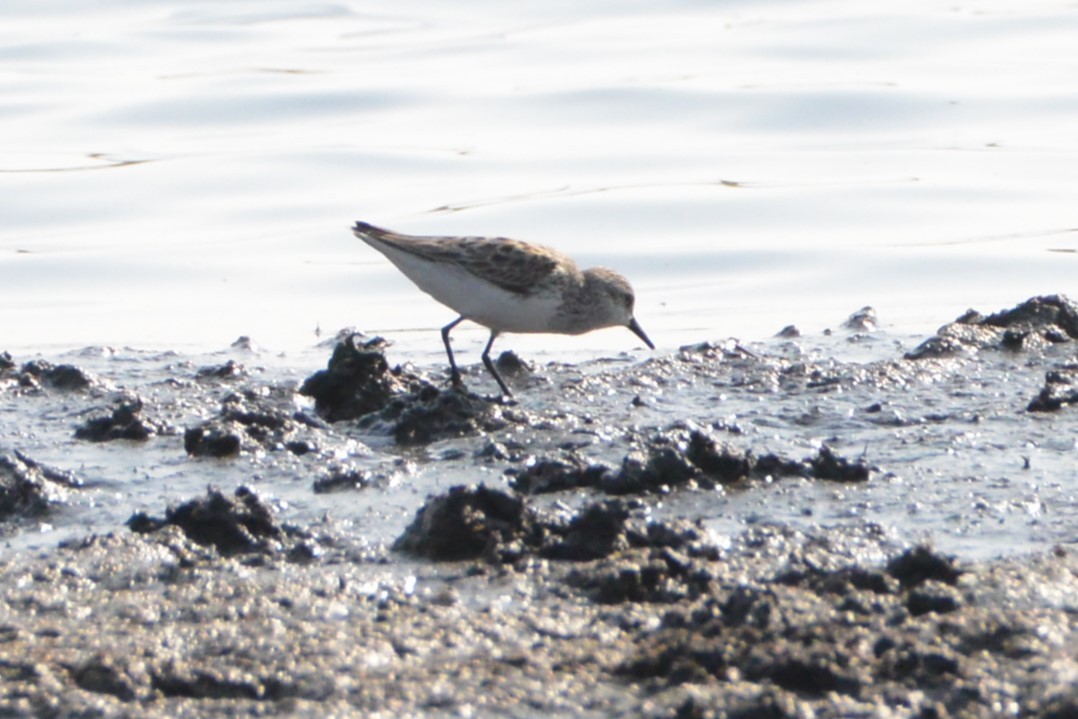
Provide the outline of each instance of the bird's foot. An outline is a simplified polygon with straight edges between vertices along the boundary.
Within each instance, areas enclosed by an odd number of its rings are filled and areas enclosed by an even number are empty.
[[[454,368],[450,374],[450,385],[454,390],[461,391],[467,391],[460,372]]]

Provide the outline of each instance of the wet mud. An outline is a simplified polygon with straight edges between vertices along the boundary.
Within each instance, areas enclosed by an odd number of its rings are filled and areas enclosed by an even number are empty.
[[[401,445],[427,444],[436,440],[502,429],[508,422],[497,403],[458,388],[440,389],[429,381],[398,367],[391,369],[382,350],[385,344],[381,338],[368,339],[357,347],[355,335],[348,335],[335,348],[326,368],[308,377],[299,389],[300,394],[313,398],[318,416],[329,422],[359,420],[359,428],[391,435]]]
[[[6,426],[0,460],[0,521],[8,541],[0,563],[0,710],[3,716],[324,716],[961,717],[1066,717],[1078,715],[1078,481],[1073,462],[1078,434],[1078,307],[1065,297],[1047,295],[994,314],[967,313],[910,349],[883,334],[871,307],[852,314],[821,351],[795,329],[751,349],[736,342],[706,342],[646,360],[543,366],[505,355],[497,362],[518,397],[502,400],[479,367],[465,368],[465,388],[452,388],[441,373],[391,364],[384,341],[347,335],[334,345],[325,368],[297,375],[263,366],[249,347],[234,348],[243,358],[202,364],[174,355],[146,358],[135,371],[105,353],[82,355],[88,364],[0,356],[0,390]],[[26,550],[25,539],[43,524],[72,527],[60,544]],[[868,350],[878,359],[845,361],[840,354]]]
[[[82,483],[74,473],[40,464],[24,454],[16,450],[12,455],[0,455],[0,521],[16,516],[31,516],[45,514],[51,503],[61,502],[67,490],[79,488]]]

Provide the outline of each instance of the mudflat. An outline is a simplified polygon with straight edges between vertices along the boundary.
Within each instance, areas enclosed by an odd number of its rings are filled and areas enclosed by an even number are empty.
[[[798,338],[795,329],[765,343],[708,342],[648,358],[540,366],[506,353],[498,366],[517,399],[503,400],[480,366],[465,368],[465,389],[452,389],[440,371],[392,364],[382,340],[345,335],[326,345],[326,369],[265,362],[244,344],[210,363],[172,353],[95,350],[55,359],[4,357],[0,367],[5,453],[0,463],[0,502],[7,542],[0,561],[0,713],[6,716],[642,716],[646,717],[1073,716],[1078,712],[1078,521],[1078,481],[1073,462],[1078,426],[1078,308],[1065,297],[1048,295],[990,315],[970,312],[908,348],[876,331],[870,310],[855,314],[829,338]]]

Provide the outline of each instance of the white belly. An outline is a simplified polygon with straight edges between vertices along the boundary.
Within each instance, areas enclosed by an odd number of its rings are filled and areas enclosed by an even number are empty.
[[[484,281],[457,267],[435,264],[404,253],[392,253],[398,257],[387,254],[392,262],[421,289],[438,301],[470,320],[500,332],[526,333],[547,332],[562,301],[556,293],[536,293],[525,297]]]

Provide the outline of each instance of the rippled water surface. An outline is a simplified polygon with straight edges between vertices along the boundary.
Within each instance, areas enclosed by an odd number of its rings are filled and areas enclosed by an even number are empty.
[[[438,362],[439,342],[426,331],[452,319],[347,230],[359,218],[411,232],[497,234],[543,242],[629,274],[639,293],[639,318],[662,348],[716,336],[764,337],[790,322],[817,331],[866,303],[878,307],[885,327],[922,333],[971,305],[990,311],[1037,293],[1075,291],[1078,264],[1074,194],[1078,7],[1066,2],[663,2],[383,3],[51,1],[10,0],[0,10],[0,52],[5,152],[0,157],[0,314],[7,348],[76,347],[87,344],[218,348],[244,333],[273,349],[294,350],[312,345],[315,331],[351,326],[391,336],[411,359]],[[631,338],[612,330],[583,339],[517,338],[524,350],[585,353],[631,347]],[[461,327],[461,347],[480,347],[483,330]]]

